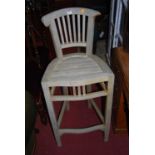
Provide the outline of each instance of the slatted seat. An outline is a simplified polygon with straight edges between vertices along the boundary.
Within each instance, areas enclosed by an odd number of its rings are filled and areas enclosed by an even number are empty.
[[[109,136],[110,125],[112,104],[112,100],[114,79],[114,75],[108,65],[98,57],[92,54],[93,44],[94,27],[95,17],[100,14],[99,12],[91,9],[83,8],[75,7],[77,8],[67,8],[55,11],[46,15],[42,17],[42,21],[45,26],[49,27],[57,56],[47,67],[44,74],[41,82],[44,96],[46,101],[47,108],[57,144],[61,147],[61,135],[65,133],[83,133],[90,132],[98,130],[104,131],[104,140],[107,141]],[[79,129],[63,128],[59,128],[66,108],[69,109],[69,101],[76,101],[78,100],[88,100],[89,107],[93,107],[100,119],[102,123],[97,125],[94,125],[90,127]],[[103,115],[93,99],[102,96],[106,96],[105,111],[105,117]],[[85,53],[81,53],[75,52],[74,54],[70,54],[64,55],[63,50],[65,48],[69,48],[71,47],[85,47],[86,51]],[[56,119],[53,101],[64,101],[58,119]],[[101,86],[101,90],[92,91],[92,86],[98,84]],[[57,94],[56,88],[60,87],[64,90],[62,94]]]
[[[59,61],[59,59],[56,59],[50,63],[44,75],[43,81],[50,81],[50,85],[53,86],[76,86],[78,85],[89,84],[93,82],[91,81],[100,82],[104,81],[108,79],[108,75],[106,78],[106,74],[110,75],[109,74],[109,72],[112,72],[106,67],[107,65],[101,59],[94,55],[91,57],[86,57],[85,55],[81,54],[71,54],[73,55],[66,56],[63,61]],[[101,62],[99,65],[99,61]],[[102,67],[102,68],[100,67],[101,65]],[[96,62],[95,60],[96,58]],[[104,68],[104,72],[103,70]]]

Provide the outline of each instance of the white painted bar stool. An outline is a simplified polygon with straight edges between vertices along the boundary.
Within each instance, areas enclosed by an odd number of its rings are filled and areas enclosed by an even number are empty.
[[[114,75],[111,70],[105,62],[98,57],[92,54],[93,45],[94,27],[95,17],[101,14],[99,12],[91,9],[74,7],[72,8],[67,8],[55,11],[46,15],[42,17],[42,21],[45,26],[50,28],[50,30],[54,45],[57,56],[48,66],[44,74],[41,82],[44,95],[46,102],[49,115],[50,119],[53,129],[55,138],[58,146],[61,146],[61,136],[66,133],[83,133],[90,132],[98,130],[104,131],[104,140],[108,141],[110,127],[112,106],[112,102],[114,79]],[[60,126],[65,109],[69,107],[69,101],[76,101],[79,100],[88,100],[89,106],[92,106],[95,110],[102,122],[101,124],[95,125],[90,127],[78,129],[65,128],[60,128]],[[105,114],[104,118],[100,110],[92,98],[102,97],[100,96],[106,96]],[[78,53],[63,55],[62,49],[71,47],[85,47],[86,51],[85,53]],[[56,101],[64,101],[61,111],[59,115],[58,119],[56,119],[53,102]],[[91,90],[91,86],[95,84],[99,84],[102,89],[95,92]],[[55,90],[59,87],[63,88],[63,94],[57,94]],[[71,90],[69,93],[69,88]]]

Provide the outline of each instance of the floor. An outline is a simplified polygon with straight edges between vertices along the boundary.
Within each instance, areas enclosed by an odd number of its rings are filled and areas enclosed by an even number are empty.
[[[103,138],[104,134],[100,131],[95,131],[90,133],[82,134],[64,134],[62,137],[62,142],[63,146],[61,147],[57,147],[53,136],[53,132],[49,122],[45,125],[42,124],[39,116],[38,114],[36,124],[36,128],[40,130],[38,134],[36,134],[36,140],[37,142],[35,150],[34,155],[102,155],[128,155],[129,153],[129,139],[127,134],[114,134],[111,128],[109,139],[109,141],[108,142],[104,142]],[[90,126],[90,125],[95,123],[95,122],[99,123],[99,119],[97,118],[93,109],[88,108],[88,104],[86,102],[78,101],[80,102],[75,102],[70,104],[70,110],[65,112],[62,124],[62,127],[79,127]],[[55,103],[55,107],[57,115],[59,113],[60,105],[62,103]],[[101,106],[101,102],[97,99],[98,106]]]

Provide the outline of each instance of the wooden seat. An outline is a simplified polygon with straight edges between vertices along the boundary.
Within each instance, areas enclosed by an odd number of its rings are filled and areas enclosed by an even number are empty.
[[[107,141],[109,136],[110,125],[112,104],[113,89],[114,79],[114,75],[108,65],[102,60],[98,57],[92,54],[94,29],[95,16],[99,15],[101,14],[97,11],[85,8],[75,7],[77,8],[67,8],[55,11],[46,15],[42,17],[42,21],[45,26],[49,27],[57,56],[48,66],[44,74],[41,82],[43,91],[47,106],[48,112],[54,133],[55,138],[58,146],[61,146],[61,135],[65,133],[83,133],[90,132],[98,130],[104,131],[104,140]],[[69,128],[65,129],[59,128],[66,108],[70,109],[69,108],[69,101],[76,101],[79,100],[88,100],[89,106],[92,106],[101,120],[102,124],[94,125],[90,127],[79,129],[71,129]],[[105,115],[104,117],[97,105],[95,103],[93,98],[104,96],[107,97],[105,105]],[[64,55],[62,49],[69,47],[86,47],[86,53],[76,53]],[[61,111],[57,120],[56,117],[53,102],[56,101],[64,101]],[[100,90],[91,91],[93,84],[100,84],[102,89]],[[63,90],[63,94],[56,94],[57,87],[61,87]],[[72,89],[72,93],[70,95],[69,91],[70,87]]]
[[[83,54],[70,54],[64,58],[62,62],[62,59],[60,62],[57,58],[50,63],[44,75],[43,80],[44,81],[50,81],[50,85],[53,86],[75,86],[79,85],[88,84],[92,83],[93,81],[98,82],[106,81],[108,79],[108,75],[106,78],[106,74],[110,75],[108,74],[111,72],[105,63],[98,57],[94,55],[93,55],[90,57],[86,56]]]

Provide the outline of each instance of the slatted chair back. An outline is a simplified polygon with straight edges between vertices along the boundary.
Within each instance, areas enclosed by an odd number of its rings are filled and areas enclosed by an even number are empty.
[[[74,7],[70,8],[67,8],[58,10],[48,14],[42,17],[42,21],[45,26],[50,28],[50,30],[54,45],[56,53],[58,58],[62,59],[63,58],[63,54],[62,50],[63,48],[76,47],[85,47],[86,49],[86,55],[91,55],[92,53],[93,44],[94,30],[95,17],[100,14],[100,12],[86,8]]]

